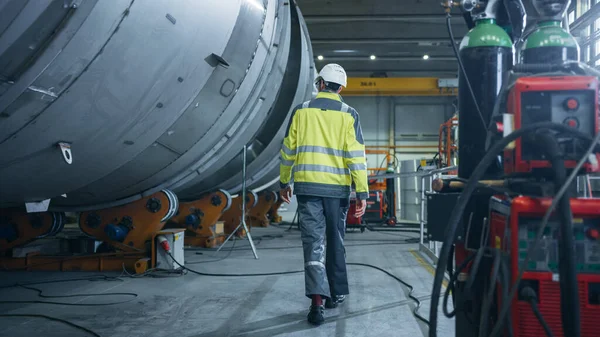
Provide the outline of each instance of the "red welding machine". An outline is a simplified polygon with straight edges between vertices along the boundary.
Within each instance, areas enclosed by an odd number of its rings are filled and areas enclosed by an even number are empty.
[[[598,78],[588,76],[557,76],[555,77],[524,77],[517,79],[513,87],[509,92],[507,103],[507,116],[511,117],[512,121],[504,121],[511,123],[514,131],[535,123],[544,122],[562,123],[576,129],[593,138],[599,130],[598,95]],[[529,173],[537,169],[551,168],[550,162],[544,158],[531,141],[527,139],[517,139],[513,146],[507,148],[504,153],[504,172],[509,175]],[[581,157],[589,145],[568,135],[558,141],[564,154],[566,167],[573,168]],[[592,171],[591,165],[586,163],[585,170]],[[511,128],[503,125],[503,130],[508,132]],[[600,161],[600,155],[596,156]]]
[[[581,337],[600,337],[600,199],[570,199],[574,220],[575,254],[578,273],[577,277],[581,310]],[[551,199],[538,199],[526,197],[519,197],[509,201],[502,198],[492,198],[490,205],[490,246],[505,251],[510,257],[511,279],[511,288],[515,283],[520,267],[536,237],[542,217],[551,203]],[[558,238],[559,232],[558,223],[551,220],[538,247],[526,268],[518,294],[523,287],[528,286],[537,292],[538,308],[556,337],[564,336],[561,321],[560,294],[558,274]],[[515,337],[537,337],[546,335],[528,302],[519,295],[512,303],[511,312]]]

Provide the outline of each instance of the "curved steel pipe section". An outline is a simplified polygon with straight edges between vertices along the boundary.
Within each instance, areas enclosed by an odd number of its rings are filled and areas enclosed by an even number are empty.
[[[286,74],[279,89],[277,100],[272,108],[273,113],[263,124],[253,141],[248,145],[247,162],[247,177],[246,182],[250,190],[261,186],[279,176],[279,153],[293,107],[311,98],[313,94],[314,66],[312,51],[309,36],[300,12],[293,5],[291,16],[292,23],[291,36],[291,46]],[[241,183],[242,157],[241,153],[229,161],[227,165],[211,176],[204,178],[201,183],[195,185],[179,194],[195,193],[213,188],[215,182],[219,182],[219,187],[228,190],[232,193],[238,193],[242,190]]]
[[[223,2],[218,0],[183,0],[175,6],[168,0],[145,1],[137,0],[58,0],[41,2],[10,0],[0,4],[0,24],[0,187],[0,207],[52,198],[51,208],[78,210],[110,207],[134,201],[164,189],[172,191],[181,199],[192,199],[217,188],[239,191],[234,179],[242,168],[236,161],[243,144],[250,144],[249,185],[274,178],[272,167],[276,159],[286,121],[293,106],[309,98],[314,68],[308,36],[302,19],[293,2],[245,0]]]

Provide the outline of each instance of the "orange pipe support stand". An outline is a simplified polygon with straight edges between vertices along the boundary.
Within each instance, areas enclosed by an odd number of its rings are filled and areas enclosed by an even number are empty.
[[[256,227],[269,227],[270,222],[267,215],[273,205],[278,199],[278,194],[273,191],[263,191],[258,194],[258,201],[257,205],[250,210],[247,217],[247,221],[249,226]]]
[[[164,226],[167,220],[174,216],[178,208],[178,200],[174,193],[164,190],[131,203],[120,206],[99,210],[82,212],[79,219],[79,224],[80,228],[84,233],[97,239],[105,242],[121,250],[131,252],[135,251],[140,252],[144,252],[148,251],[148,244],[152,239],[156,232],[160,231]],[[111,239],[107,232],[107,226],[118,227],[128,232],[122,240],[116,241]]]
[[[198,200],[187,202],[181,202],[177,214],[169,220],[167,227],[172,228],[186,228],[185,245],[210,248],[214,247],[222,243],[225,239],[225,234],[222,227],[217,225],[217,223],[222,214],[230,208],[232,204],[232,197],[227,191],[219,190],[207,194]]]
[[[242,198],[238,195],[238,196],[232,199],[231,207],[226,211],[222,214],[221,219],[224,223],[225,234],[228,235],[232,233],[241,223],[242,219],[242,206],[241,202]],[[251,192],[247,192],[245,200],[246,202],[246,214],[243,216],[247,216],[252,208],[255,207],[258,201],[258,197],[256,193],[249,191]],[[235,235],[239,237],[246,237],[246,232],[242,227]]]
[[[43,256],[36,253],[32,253],[23,258],[0,258],[0,265],[8,270],[41,271],[96,271],[100,272],[113,271],[122,271],[124,267],[128,270],[136,271],[136,273],[142,273],[148,269],[148,263],[147,254],[138,252],[132,253],[119,252],[117,253],[97,253],[88,255],[76,256]]]
[[[282,221],[282,217],[278,213],[279,209],[283,203],[284,201],[280,198],[277,199],[277,200],[271,207],[268,214],[269,218],[272,223],[281,223]]]
[[[37,239],[55,235],[64,229],[65,217],[64,213],[52,212],[28,213],[24,210],[19,208],[10,208],[8,209],[0,209],[0,228],[5,237],[0,238],[0,253],[8,251],[12,249],[26,244]]]
[[[176,214],[178,206],[178,200],[175,194],[167,190],[164,190],[128,204],[99,210],[81,212],[79,219],[79,226],[83,233],[114,247],[118,251],[106,253],[94,253],[86,255],[58,256],[47,256],[41,255],[37,252],[30,253],[21,258],[0,257],[0,265],[9,270],[66,271],[121,271],[125,268],[140,273],[145,272],[149,267],[153,267],[150,257],[155,253],[152,242],[167,220]],[[31,237],[40,233],[56,234],[64,227],[64,214],[52,212],[28,214],[3,210],[2,215],[8,212],[13,223],[21,224],[16,228],[21,228],[27,224],[29,228],[25,227],[24,236]],[[121,240],[113,241],[109,235],[107,229],[116,227],[122,232]],[[36,226],[31,226],[32,219],[37,219]],[[27,240],[21,240],[18,244],[24,244]],[[48,232],[49,227],[54,228]]]

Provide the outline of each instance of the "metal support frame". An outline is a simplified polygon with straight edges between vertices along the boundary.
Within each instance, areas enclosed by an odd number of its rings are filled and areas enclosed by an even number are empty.
[[[445,15],[441,14],[402,14],[398,15],[310,15],[304,16],[305,21],[310,24],[329,23],[365,22],[405,22],[431,24],[445,24]],[[461,17],[452,17],[453,20],[462,19]]]
[[[400,96],[454,96],[458,93],[458,88],[448,87],[440,87],[438,82],[439,78],[433,77],[397,78],[375,78],[349,77],[346,89],[342,92],[346,96],[370,96],[377,95]]]
[[[365,38],[343,39],[336,38],[334,39],[314,39],[311,41],[312,45],[318,45],[349,44],[371,44],[417,44],[422,43],[426,44],[430,47],[432,47],[428,44],[437,44],[451,46],[447,37],[442,37],[440,38],[381,38],[377,39]],[[459,39],[457,38],[456,42],[460,43],[462,37]]]
[[[243,149],[242,158],[243,162],[242,169],[242,191],[240,197],[242,200],[242,209],[241,222],[233,232],[232,232],[218,249],[217,252],[219,252],[230,239],[236,234],[239,229],[243,227],[246,232],[252,250],[254,255],[255,259],[258,259],[257,251],[252,239],[251,234],[246,223],[246,200],[245,202],[246,194],[246,176],[247,154],[247,145],[244,145]]]

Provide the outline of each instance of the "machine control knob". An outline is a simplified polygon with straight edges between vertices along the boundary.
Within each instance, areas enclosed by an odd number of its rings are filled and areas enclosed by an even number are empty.
[[[574,128],[578,128],[579,127],[579,123],[577,119],[575,118],[567,118],[563,123],[569,126],[570,127]]]
[[[576,111],[579,107],[579,103],[577,99],[575,98],[568,98],[565,102],[564,104],[567,111]]]
[[[600,231],[596,229],[590,228],[589,230],[588,228],[586,235],[587,233],[588,238],[592,239],[593,240],[598,240],[600,237]]]

